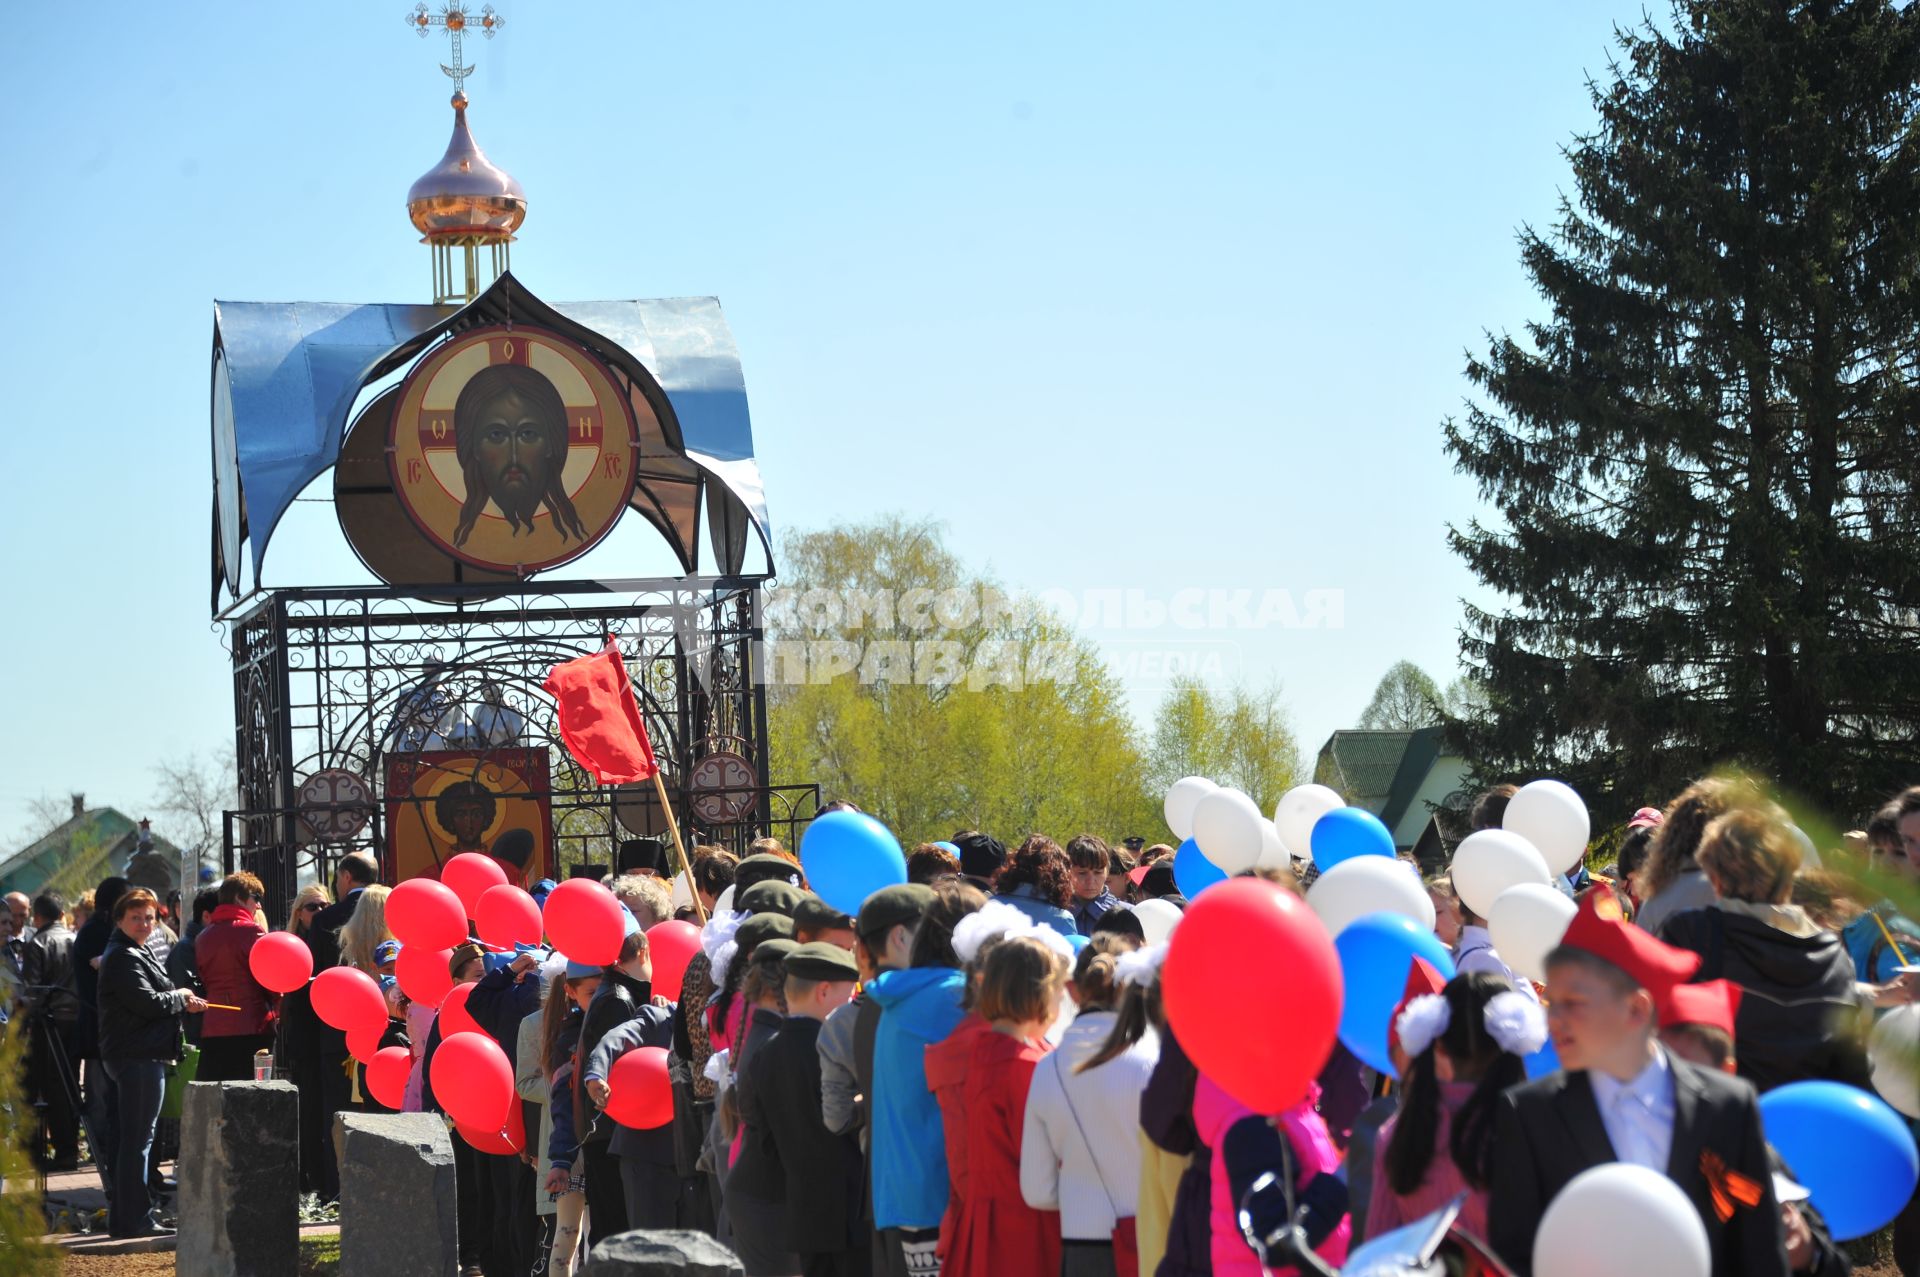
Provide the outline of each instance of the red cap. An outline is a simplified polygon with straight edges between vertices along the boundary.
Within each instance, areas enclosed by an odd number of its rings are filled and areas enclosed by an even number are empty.
[[[1734,1037],[1737,1012],[1742,996],[1742,987],[1726,979],[1717,979],[1709,982],[1673,985],[1659,1001],[1659,1022],[1663,1028],[1686,1024],[1702,1025],[1720,1029]]]
[[[1663,814],[1660,810],[1650,807],[1644,807],[1637,810],[1627,824],[1628,829],[1646,827],[1659,827],[1663,822]]]
[[[1565,946],[1580,949],[1613,964],[1660,999],[1671,986],[1686,982],[1696,973],[1702,961],[1699,955],[1667,945],[1627,920],[1617,897],[1610,889],[1585,892],[1561,942]]]
[[[1136,886],[1141,885],[1146,875],[1152,867],[1152,863],[1140,865],[1128,872],[1127,879]]]
[[[1407,981],[1402,998],[1391,1014],[1388,1024],[1388,1046],[1390,1055],[1400,1049],[1397,1021],[1410,1002],[1418,996],[1441,993],[1447,982],[1432,964],[1416,956],[1412,960]]]

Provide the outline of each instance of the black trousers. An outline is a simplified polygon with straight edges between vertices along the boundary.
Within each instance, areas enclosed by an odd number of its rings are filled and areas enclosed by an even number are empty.
[[[253,1058],[256,1051],[272,1048],[273,1040],[270,1034],[224,1036],[207,1036],[203,1035],[199,1044],[201,1054],[194,1080],[204,1082],[249,1081],[253,1079]]]
[[[488,1277],[526,1277],[533,1267],[536,1229],[533,1169],[523,1163],[517,1154],[481,1154],[487,1178],[490,1221],[488,1255],[482,1262]]]
[[[29,1040],[28,1081],[30,1091],[42,1102],[46,1135],[52,1150],[51,1161],[71,1164],[77,1157],[80,1114],[85,1110],[80,1098],[78,1062],[71,1053],[69,1036],[64,1028],[43,1018],[35,1018]],[[35,1158],[42,1158],[43,1151],[37,1138],[34,1147]]]
[[[344,1068],[349,1058],[346,1053],[323,1049],[317,1055],[317,1080],[320,1097],[321,1195],[324,1201],[337,1201],[339,1194],[339,1174],[332,1134],[334,1114],[354,1109],[351,1080]]]
[[[456,1206],[458,1259],[462,1267],[478,1266],[490,1274],[486,1261],[490,1249],[491,1233],[488,1221],[490,1196],[487,1178],[486,1155],[471,1147],[457,1131],[450,1132],[456,1175]]]
[[[589,1244],[597,1244],[605,1238],[629,1231],[625,1203],[624,1187],[619,1158],[610,1152],[610,1141],[588,1142],[583,1147],[586,1177],[586,1196],[589,1215]]]

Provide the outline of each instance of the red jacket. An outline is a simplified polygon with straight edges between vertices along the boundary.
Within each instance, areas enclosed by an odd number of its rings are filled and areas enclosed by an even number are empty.
[[[201,1031],[202,1038],[264,1034],[269,1028],[269,993],[253,979],[249,966],[250,949],[265,933],[250,909],[238,904],[218,906],[195,940],[195,957],[207,1002],[240,1007],[240,1012],[210,1009],[204,1013]]]

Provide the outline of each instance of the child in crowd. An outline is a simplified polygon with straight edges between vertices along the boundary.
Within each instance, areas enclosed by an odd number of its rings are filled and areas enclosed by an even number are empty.
[[[836,943],[816,941],[799,946],[786,956],[784,993],[788,1014],[776,1033],[756,1049],[743,1082],[743,1114],[750,1140],[740,1162],[763,1156],[779,1175],[781,1240],[785,1250],[797,1257],[800,1277],[854,1277],[867,1271],[868,1241],[861,1224],[862,1155],[854,1138],[828,1130],[822,1115],[821,1067],[817,1041],[823,1021],[852,998],[858,972],[852,957]]]
[[[1546,1040],[1545,1018],[1536,1000],[1518,993],[1496,974],[1472,973],[1456,975],[1440,993],[1415,997],[1396,1018],[1397,1039],[1407,1058],[1399,1110],[1382,1125],[1374,1159],[1365,1234],[1374,1237],[1438,1211],[1462,1190],[1468,1194],[1459,1218],[1461,1225],[1476,1236],[1485,1237],[1488,1188],[1492,1177],[1494,1119],[1501,1092],[1525,1080],[1522,1057],[1539,1049]]]
[[[925,1048],[943,1040],[963,1018],[962,995],[965,979],[952,943],[955,926],[986,903],[985,895],[969,885],[949,881],[938,886],[913,936],[908,969],[883,972],[868,989],[880,1012],[874,1040],[871,1103],[872,1188],[875,1226],[882,1236],[875,1270],[886,1277],[939,1277],[939,1227],[949,1198],[946,1151],[938,1104],[927,1083]]]
[[[1546,959],[1549,1030],[1564,1070],[1506,1093],[1496,1127],[1497,1160],[1489,1209],[1489,1241],[1520,1277],[1532,1274],[1533,1242],[1546,1208],[1571,1179],[1592,1166],[1619,1160],[1645,1166],[1670,1177],[1695,1204],[1709,1239],[1715,1277],[1780,1277],[1788,1271],[1780,1208],[1774,1193],[1756,1095],[1746,1082],[1678,1059],[1656,1041],[1658,999],[1696,972],[1700,958],[1665,945],[1629,922],[1611,891],[1586,894],[1560,945]],[[1714,1191],[1723,1174],[1738,1175],[1755,1187],[1751,1204]]]
[[[1054,1273],[1060,1271],[1060,1220],[1057,1210],[1038,1210],[1027,1204],[1021,1192],[1020,1164],[1027,1098],[1036,1065],[1047,1055],[1045,1033],[1055,1018],[1068,967],[1067,958],[1037,934],[1017,934],[1000,940],[984,953],[974,1008],[990,1029],[974,1037],[971,1063],[962,1094],[966,1191],[960,1202],[941,1271],[951,1277],[997,1277],[1010,1272]]]
[[[587,1112],[584,1096],[574,1087],[579,1065],[578,1042],[588,1008],[604,976],[601,967],[567,961],[561,979],[550,986],[542,1016],[540,1068],[549,1082],[550,1096],[543,1136],[548,1152],[544,1191],[556,1208],[548,1271],[551,1277],[571,1277],[586,1229],[585,1169],[576,1132],[585,1128]]]
[[[1104,1277],[1111,1273],[1139,1271],[1136,1217],[1141,1181],[1140,1098],[1158,1057],[1158,1039],[1148,1031],[1117,1052],[1105,1051],[1118,1023],[1121,965],[1140,949],[1139,942],[1112,932],[1100,932],[1078,954],[1069,991],[1079,1010],[1057,1049],[1034,1069],[1020,1150],[1020,1180],[1024,1201],[1038,1211],[1060,1211],[1064,1277]]]
[[[1737,1013],[1743,996],[1741,988],[1726,979],[1675,986],[1668,991],[1659,1008],[1661,1046],[1675,1057],[1711,1071],[1737,1075],[1736,1034]],[[1788,1262],[1792,1273],[1832,1277],[1844,1277],[1852,1271],[1850,1259],[1833,1241],[1822,1216],[1807,1203],[1808,1191],[1791,1179],[1788,1170],[1769,1149],[1775,1192],[1779,1200]]]

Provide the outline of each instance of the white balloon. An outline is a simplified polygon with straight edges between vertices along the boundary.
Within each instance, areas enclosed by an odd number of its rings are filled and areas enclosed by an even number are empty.
[[[1292,859],[1290,854],[1272,822],[1263,817],[1261,821],[1262,849],[1255,868],[1261,869],[1292,869]]]
[[[1455,891],[1468,909],[1481,918],[1488,917],[1495,901],[1509,887],[1531,882],[1550,887],[1552,875],[1539,851],[1519,835],[1503,829],[1488,829],[1472,833],[1459,844],[1451,863],[1451,880]]]
[[[1267,822],[1258,807],[1245,793],[1229,788],[1217,788],[1200,798],[1194,809],[1191,836],[1207,859],[1230,876],[1254,868],[1265,845],[1260,827]]]
[[[676,911],[683,907],[691,907],[693,903],[692,891],[688,883],[688,874],[675,874],[672,879],[671,898],[671,908]]]
[[[1576,903],[1549,885],[1528,882],[1507,888],[1495,901],[1487,915],[1489,935],[1498,957],[1517,974],[1541,984],[1545,981],[1545,958],[1559,944],[1577,911]]]
[[[1909,1117],[1920,1117],[1920,1071],[1916,1071],[1916,1062],[1920,1062],[1920,1005],[1909,1004],[1897,1007],[1885,1013],[1874,1026],[1868,1044],[1868,1054],[1872,1067],[1872,1084],[1881,1097],[1891,1106]]]
[[[1189,776],[1176,781],[1168,790],[1163,801],[1163,812],[1169,828],[1178,840],[1183,841],[1193,836],[1194,809],[1201,799],[1218,788],[1216,783],[1203,777]]]
[[[1134,907],[1133,912],[1143,929],[1147,946],[1162,943],[1169,939],[1183,916],[1179,907],[1164,899],[1155,898],[1144,901]]]
[[[1503,815],[1502,827],[1523,837],[1540,852],[1552,872],[1568,873],[1580,864],[1585,855],[1591,830],[1589,814],[1583,800],[1571,787],[1558,780],[1536,780],[1521,787],[1509,802]]]
[[[718,913],[732,910],[734,897],[734,888],[730,883],[716,899],[714,911]]]
[[[1306,860],[1311,856],[1311,832],[1316,822],[1328,812],[1346,805],[1344,799],[1330,787],[1318,784],[1305,784],[1288,791],[1278,802],[1274,816],[1274,822],[1281,841],[1292,855]]]
[[[1399,913],[1415,920],[1423,929],[1432,930],[1436,919],[1434,904],[1419,876],[1400,860],[1367,854],[1341,862],[1321,874],[1308,889],[1306,900],[1331,936],[1337,937],[1346,926],[1363,916],[1379,912]]]
[[[1541,1219],[1531,1258],[1536,1277],[1707,1277],[1711,1270],[1711,1253],[1703,1221],[1687,1195],[1663,1174],[1636,1164],[1614,1162],[1597,1166],[1574,1177],[1552,1200]]]

